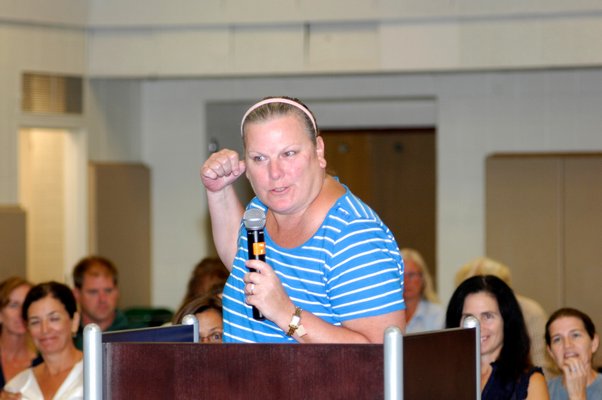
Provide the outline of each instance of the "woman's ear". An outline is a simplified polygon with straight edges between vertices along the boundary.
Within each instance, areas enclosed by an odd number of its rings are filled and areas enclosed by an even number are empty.
[[[327,164],[327,162],[325,156],[325,145],[322,137],[318,136],[317,138],[316,136],[316,151],[319,162],[320,167],[324,169],[326,168]]]
[[[593,339],[592,340],[592,354],[595,354],[598,349],[599,345],[599,335],[597,334],[595,334]]]

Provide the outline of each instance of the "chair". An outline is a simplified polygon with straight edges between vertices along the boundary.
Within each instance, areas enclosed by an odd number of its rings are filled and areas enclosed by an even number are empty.
[[[172,319],[173,313],[170,309],[164,308],[140,307],[130,307],[123,311],[128,320],[129,328],[137,328],[161,326]]]
[[[175,325],[124,330],[108,332],[102,332],[97,324],[87,324],[84,330],[84,398],[87,400],[103,400],[103,355],[105,344],[109,343],[124,342],[162,342],[166,343],[175,342],[199,342],[199,324],[197,318],[193,315],[185,315],[181,325]]]

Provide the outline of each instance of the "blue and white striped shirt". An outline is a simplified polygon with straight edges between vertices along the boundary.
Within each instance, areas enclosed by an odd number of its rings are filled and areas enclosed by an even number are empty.
[[[375,212],[347,189],[346,194],[340,198],[330,210],[317,232],[304,244],[295,248],[282,248],[272,241],[267,231],[265,232],[266,252],[266,261],[275,271],[287,293],[295,305],[338,327],[343,321],[385,314],[405,308],[403,297],[403,261],[393,235],[380,219]],[[248,272],[244,262],[248,259],[246,228],[241,224],[237,252],[231,273],[223,293],[224,342],[267,343],[278,343],[295,342],[293,338],[288,337],[277,325],[268,320],[258,321],[253,319],[251,307],[245,303],[243,275]],[[248,206],[266,210],[265,206],[255,197]]]

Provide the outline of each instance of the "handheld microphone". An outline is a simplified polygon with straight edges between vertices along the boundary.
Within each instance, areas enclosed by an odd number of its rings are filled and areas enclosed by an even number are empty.
[[[248,251],[248,258],[251,260],[259,260],[265,262],[265,248],[264,229],[266,221],[266,217],[263,210],[255,208],[251,208],[244,213],[243,218],[243,222],[247,231]],[[252,308],[253,314],[253,318],[257,320],[264,320],[265,318],[261,312],[254,306]],[[253,272],[256,270],[248,268]]]

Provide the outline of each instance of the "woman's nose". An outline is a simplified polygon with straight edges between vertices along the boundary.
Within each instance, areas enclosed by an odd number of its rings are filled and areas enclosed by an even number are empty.
[[[277,160],[275,161],[271,161],[269,165],[269,170],[270,178],[273,179],[278,179],[281,175],[281,171],[282,173],[281,167],[278,161]]]

